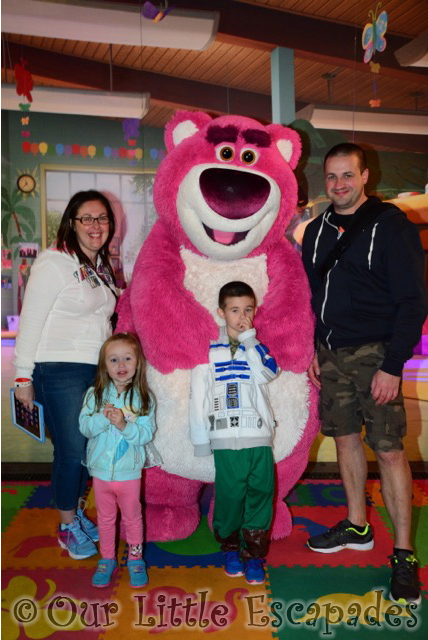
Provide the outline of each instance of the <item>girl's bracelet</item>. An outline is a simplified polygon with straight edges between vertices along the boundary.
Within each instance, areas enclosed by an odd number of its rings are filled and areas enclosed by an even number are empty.
[[[14,386],[17,388],[26,387],[30,386],[33,384],[31,379],[23,378],[16,378],[14,382]]]

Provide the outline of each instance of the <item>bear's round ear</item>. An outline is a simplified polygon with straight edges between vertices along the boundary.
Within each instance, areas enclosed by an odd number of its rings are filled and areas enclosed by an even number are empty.
[[[210,122],[212,118],[208,114],[201,112],[177,111],[171,120],[167,124],[165,130],[165,142],[168,153],[185,139],[194,135]]]
[[[266,127],[282,156],[294,171],[301,154],[301,141],[299,135],[293,130],[278,124],[273,124]]]

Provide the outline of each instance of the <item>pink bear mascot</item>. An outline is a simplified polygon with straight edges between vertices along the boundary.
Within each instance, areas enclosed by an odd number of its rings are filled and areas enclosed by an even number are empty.
[[[148,380],[157,400],[157,431],[154,442],[163,460],[163,466],[146,471],[144,495],[148,539],[162,541],[188,537],[196,528],[200,519],[198,499],[202,483],[214,481],[213,457],[195,458],[190,442],[188,420],[190,370],[208,359],[209,341],[218,336],[217,300],[220,287],[230,280],[243,280],[253,287],[260,307],[255,319],[258,337],[268,348],[282,369],[281,375],[268,386],[277,424],[274,447],[277,473],[277,491],[272,538],[282,538],[291,532],[291,517],[284,498],[305,470],[309,449],[317,431],[316,394],[305,375],[313,354],[313,326],[309,288],[299,255],[284,237],[284,231],[295,210],[298,188],[293,172],[300,154],[300,139],[294,131],[277,124],[264,126],[254,120],[238,116],[224,116],[214,119],[201,112],[178,112],[166,126],[165,139],[168,153],[158,169],[154,189],[154,201],[159,217],[140,251],[130,284],[120,301],[118,330],[135,331],[140,338],[148,363]]]

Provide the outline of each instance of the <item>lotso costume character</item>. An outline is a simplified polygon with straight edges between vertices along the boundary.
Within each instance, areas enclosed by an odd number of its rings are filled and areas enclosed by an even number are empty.
[[[188,417],[190,369],[208,360],[209,341],[218,337],[218,292],[222,285],[231,280],[246,281],[255,290],[259,309],[255,319],[258,339],[267,346],[283,371],[268,387],[277,425],[274,446],[277,474],[277,492],[272,538],[282,538],[291,532],[291,515],[283,500],[306,468],[309,449],[317,431],[316,394],[305,375],[313,354],[313,325],[309,288],[300,257],[284,236],[284,231],[295,210],[297,199],[297,184],[293,172],[300,154],[300,139],[294,131],[277,124],[264,126],[254,120],[238,116],[224,116],[214,119],[201,112],[178,112],[166,126],[165,139],[168,153],[158,169],[154,187],[154,201],[159,217],[142,248],[135,265],[131,282],[120,301],[118,330],[134,331],[140,338],[148,364],[148,381],[157,401],[157,430],[154,442],[163,459],[162,467],[145,471],[146,539],[162,541],[187,537],[196,529],[200,519],[198,499],[202,482],[211,482],[214,478],[213,457],[195,458],[190,441]]]

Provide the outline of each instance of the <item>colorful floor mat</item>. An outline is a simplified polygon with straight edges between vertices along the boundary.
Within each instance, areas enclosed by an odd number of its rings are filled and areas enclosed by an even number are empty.
[[[222,556],[208,526],[206,517],[211,489],[207,487],[202,500],[201,525],[190,539],[168,543],[148,543],[145,551],[150,583],[143,591],[129,588],[126,565],[127,549],[123,542],[119,548],[120,568],[109,588],[97,589],[90,584],[99,557],[75,562],[58,546],[56,538],[56,513],[52,505],[50,488],[47,483],[2,483],[2,640],[17,640],[49,638],[53,640],[108,640],[146,636],[181,640],[199,637],[240,640],[266,639],[309,640],[332,638],[355,640],[355,632],[378,640],[389,637],[416,639],[426,638],[428,618],[428,480],[415,480],[413,484],[413,537],[419,560],[423,596],[421,605],[416,608],[395,606],[388,600],[390,572],[387,557],[392,551],[391,525],[382,498],[379,481],[370,480],[367,485],[368,514],[375,533],[375,548],[368,552],[346,551],[328,555],[315,553],[305,547],[305,539],[324,530],[346,516],[346,503],[343,488],[338,480],[305,480],[299,483],[287,500],[293,515],[293,531],[288,539],[272,543],[266,566],[267,580],[264,586],[250,586],[241,578],[227,578],[222,567]],[[90,490],[88,516],[97,519]]]

